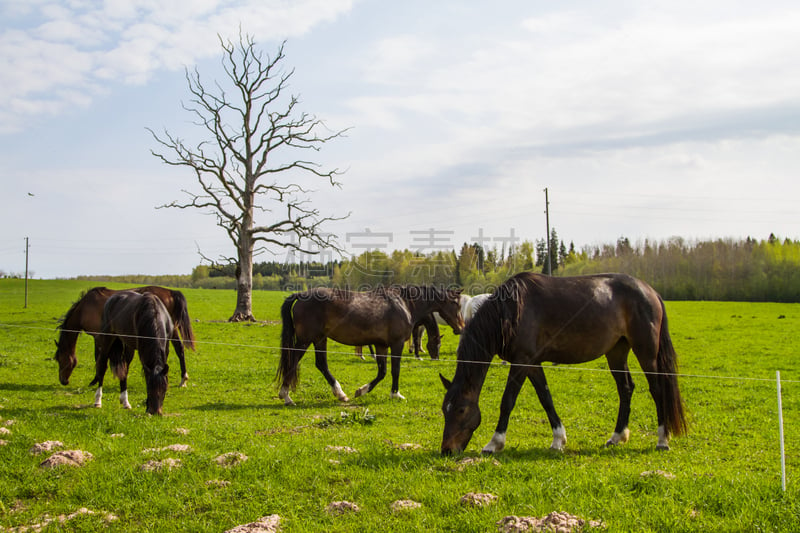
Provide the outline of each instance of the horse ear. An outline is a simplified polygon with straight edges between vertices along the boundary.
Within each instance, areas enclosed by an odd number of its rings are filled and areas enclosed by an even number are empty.
[[[452,384],[453,383],[446,378],[440,373],[439,375],[440,379],[446,390],[449,390]]]

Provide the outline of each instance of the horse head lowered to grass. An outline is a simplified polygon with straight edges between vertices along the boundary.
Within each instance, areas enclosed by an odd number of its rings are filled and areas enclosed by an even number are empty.
[[[619,393],[619,409],[615,430],[606,445],[625,443],[629,437],[628,421],[634,384],[627,363],[629,351],[633,351],[646,377],[656,408],[658,427],[657,449],[668,449],[669,435],[681,435],[687,427],[677,380],[677,358],[669,334],[663,301],[653,288],[642,281],[623,274],[607,274],[561,278],[532,273],[520,273],[502,284],[482,305],[462,333],[457,352],[457,368],[452,382],[440,375],[446,390],[442,407],[445,420],[441,449],[444,455],[464,450],[481,421],[478,399],[492,358],[496,355],[510,364],[506,387],[501,400],[500,415],[493,438],[483,449],[484,453],[498,452],[504,448],[509,417],[525,379],[532,383],[549,420],[553,435],[552,449],[563,449],[566,443],[566,431],[554,407],[541,363],[574,364],[591,361],[605,354]]]
[[[362,292],[338,289],[318,288],[293,294],[286,298],[281,309],[282,323],[281,354],[277,377],[280,382],[280,397],[288,405],[294,404],[288,393],[297,386],[299,362],[310,345],[314,344],[316,365],[327,381],[336,397],[342,401],[349,401],[339,383],[327,368],[327,339],[330,338],[342,344],[354,346],[371,345],[375,347],[378,372],[376,378],[356,391],[355,397],[368,393],[386,376],[386,358],[391,352],[392,397],[403,398],[399,391],[400,359],[404,344],[411,334],[413,326],[434,312],[438,312],[457,335],[464,325],[459,306],[460,290],[442,289],[429,286],[390,286]]]

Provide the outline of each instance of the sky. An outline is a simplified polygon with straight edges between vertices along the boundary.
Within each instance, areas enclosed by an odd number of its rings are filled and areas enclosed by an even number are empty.
[[[0,274],[24,273],[26,237],[31,277],[47,279],[84,275],[189,274],[204,256],[216,258],[236,255],[233,245],[208,212],[157,208],[198,189],[191,172],[162,163],[150,153],[157,145],[147,128],[194,140],[200,133],[182,106],[190,97],[184,72],[195,69],[211,84],[224,79],[219,38],[237,40],[240,31],[253,36],[260,51],[271,57],[285,40],[285,69],[294,69],[289,90],[300,99],[299,109],[320,118],[332,132],[347,129],[347,135],[325,144],[314,157],[323,167],[343,169],[340,189],[319,181],[307,198],[325,216],[348,218],[325,226],[351,254],[371,249],[406,249],[428,253],[477,242],[487,247],[546,238],[548,220],[561,239],[579,249],[627,238],[633,243],[681,237],[687,241],[778,237],[800,240],[800,31],[800,5],[796,2],[502,1],[491,4],[475,1],[281,0],[0,0]],[[277,247],[255,261],[286,261],[288,253]]]

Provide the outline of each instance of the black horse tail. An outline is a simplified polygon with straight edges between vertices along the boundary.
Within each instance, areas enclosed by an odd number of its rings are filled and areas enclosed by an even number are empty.
[[[666,312],[663,300],[659,297],[663,317],[660,331],[659,348],[657,358],[657,369],[664,413],[664,421],[665,429],[671,434],[677,436],[687,433],[687,423],[684,411],[684,405],[679,390],[677,378],[677,355],[674,349],[669,332]]]
[[[113,375],[119,379],[125,379],[128,374],[128,363],[125,359],[124,354],[124,346],[121,340],[117,338],[113,340],[113,341],[108,352],[108,359]],[[99,384],[99,376],[96,372],[96,377],[90,385],[97,383]]]
[[[191,350],[195,350],[195,336],[191,324],[191,320],[188,311],[187,302],[184,295],[179,291],[173,289],[172,293],[174,310],[175,316],[173,317],[175,324],[181,335],[183,345]]]
[[[277,372],[276,379],[280,384],[288,386],[291,390],[295,390],[298,380],[298,368],[299,358],[297,357],[298,353],[295,349],[295,328],[292,313],[293,304],[298,300],[298,294],[293,294],[286,298],[281,307],[282,328],[281,339],[281,352],[280,361]]]

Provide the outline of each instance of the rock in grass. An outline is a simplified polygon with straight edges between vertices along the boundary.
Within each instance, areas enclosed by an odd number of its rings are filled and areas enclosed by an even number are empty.
[[[274,533],[279,531],[280,521],[281,519],[279,515],[273,514],[261,518],[257,521],[242,525],[237,526],[234,528],[226,531],[225,533]]]
[[[93,455],[91,453],[79,450],[64,450],[55,453],[40,463],[40,467],[51,468],[62,465],[73,466],[82,466],[89,460],[93,459]]]

